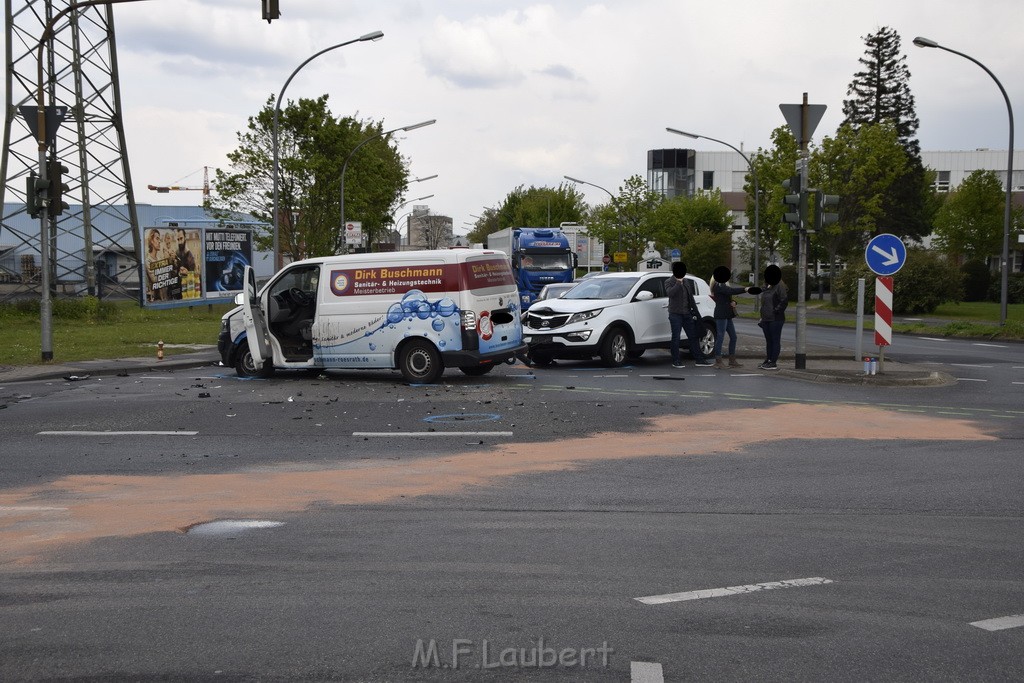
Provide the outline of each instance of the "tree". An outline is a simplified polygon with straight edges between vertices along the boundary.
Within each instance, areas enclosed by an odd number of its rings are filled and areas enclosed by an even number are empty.
[[[783,188],[782,182],[793,176],[798,153],[797,143],[788,126],[780,126],[772,132],[773,147],[768,150],[759,149],[750,159],[757,174],[761,193],[759,262],[764,265],[778,260],[778,256],[789,243],[792,235],[788,225],[783,222],[783,195],[789,192]],[[754,264],[754,231],[749,232],[737,240],[741,255],[745,261]],[[744,188],[748,194],[746,216],[754,216],[754,192],[752,178],[748,177],[748,182]]]
[[[1002,246],[1005,193],[997,176],[992,171],[976,170],[967,177],[956,190],[950,193],[935,219],[935,244],[940,250],[958,261],[984,259],[1001,251]]]
[[[483,211],[482,215],[478,217],[472,230],[466,236],[467,241],[471,244],[486,244],[489,235],[500,230],[497,210],[491,207],[486,207]]]
[[[858,60],[864,68],[855,74],[846,94],[853,96],[843,102],[844,123],[856,128],[865,125],[875,125],[887,122],[894,126],[899,141],[909,158],[903,173],[893,180],[883,204],[883,213],[880,221],[890,232],[920,240],[930,232],[934,208],[930,200],[932,180],[921,162],[919,142],[916,138],[919,123],[915,108],[915,101],[909,86],[910,72],[906,65],[906,56],[901,54],[901,42],[898,32],[888,27],[882,27],[878,32],[864,37],[867,48],[864,56]]]
[[[652,238],[663,252],[678,247],[681,252],[681,260],[686,263],[689,272],[700,277],[708,278],[715,267],[729,263],[731,254],[731,212],[722,198],[720,191],[709,192],[700,191],[693,197],[679,196],[662,201],[653,211],[650,220]]]
[[[301,99],[284,107],[279,113],[278,146],[279,243],[281,251],[293,259],[337,253],[344,247],[340,219],[341,170],[345,159],[360,142],[383,132],[383,122],[361,121],[351,117],[336,119],[327,108],[328,95],[314,99]],[[206,205],[215,216],[230,217],[248,214],[267,224],[273,224],[273,136],[274,98],[270,97],[258,115],[249,118],[246,131],[237,134],[238,146],[228,154],[230,169],[216,169],[213,193]],[[391,223],[391,211],[406,188],[407,171],[405,162],[387,135],[363,145],[350,161],[345,176],[346,218],[360,220],[370,240]],[[265,250],[271,247],[273,236],[268,228],[255,234],[257,245]]]
[[[879,124],[866,124],[855,129],[851,124],[843,124],[833,138],[825,137],[820,146],[812,151],[810,158],[809,184],[825,193],[841,196],[838,208],[839,221],[831,225],[817,228],[814,240],[829,253],[830,273],[836,273],[840,259],[863,249],[869,237],[878,232],[879,224],[884,215],[886,195],[894,180],[904,172],[907,164],[907,155],[898,140],[895,128],[890,122]],[[831,287],[833,304],[837,302],[835,287]]]
[[[586,220],[589,235],[604,242],[606,249],[626,252],[629,270],[641,259],[649,241],[655,239],[653,233],[654,227],[651,221],[654,209],[661,203],[663,197],[660,193],[649,190],[643,176],[633,175],[625,180],[618,193],[609,203],[593,207]]]
[[[508,194],[496,211],[499,225],[495,230],[510,227],[558,227],[562,222],[581,223],[587,208],[582,194],[571,184],[562,183],[557,188],[539,187],[532,186],[525,190],[521,184]]]

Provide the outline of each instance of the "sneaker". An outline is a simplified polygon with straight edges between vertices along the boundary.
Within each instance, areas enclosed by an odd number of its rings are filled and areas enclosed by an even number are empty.
[[[685,368],[685,364],[684,364],[680,361],[675,361],[671,364],[673,368]]]
[[[760,369],[766,369],[766,366],[769,365],[770,361],[766,360],[760,363],[757,367]]]
[[[710,360],[706,359],[701,360],[697,361],[696,360],[695,365],[699,367],[709,367],[714,366],[714,362]]]
[[[774,362],[767,362],[763,367],[764,370],[778,370],[778,365]]]

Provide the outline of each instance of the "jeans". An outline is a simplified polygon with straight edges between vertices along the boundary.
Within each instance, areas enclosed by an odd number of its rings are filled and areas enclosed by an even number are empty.
[[[671,344],[670,349],[673,363],[680,362],[681,332],[685,331],[691,355],[698,362],[703,361],[704,357],[700,350],[698,342],[698,319],[689,314],[669,313],[669,318],[671,330]]]
[[[716,330],[716,335],[714,347],[714,355],[717,360],[722,357],[722,348],[724,335],[728,333],[729,339],[728,356],[735,356],[736,352],[736,345],[737,341],[735,327],[732,318],[725,319],[715,318]]]
[[[781,351],[781,338],[782,330],[785,320],[776,320],[774,321],[762,321],[758,324],[763,330],[766,342],[766,351],[767,355],[766,360],[776,364]]]

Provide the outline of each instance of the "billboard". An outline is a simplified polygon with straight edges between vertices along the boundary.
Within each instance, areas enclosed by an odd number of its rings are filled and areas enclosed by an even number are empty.
[[[172,227],[144,228],[143,235],[145,247],[144,261],[145,283],[145,304],[155,304],[203,298],[202,289],[202,273],[198,265],[202,262],[202,241],[200,229]]]
[[[252,264],[253,245],[251,232],[247,230],[212,228],[205,230],[204,247],[205,277],[204,281],[206,297],[211,299],[220,298],[229,298],[242,291],[244,283],[244,267]]]

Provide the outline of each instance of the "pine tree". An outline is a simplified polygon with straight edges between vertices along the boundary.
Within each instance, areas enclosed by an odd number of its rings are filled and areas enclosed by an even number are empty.
[[[844,120],[856,129],[863,125],[888,122],[895,127],[899,142],[905,149],[909,162],[904,173],[894,181],[885,199],[885,214],[878,228],[919,240],[931,232],[931,223],[934,211],[933,203],[929,201],[931,191],[929,174],[921,163],[920,146],[916,136],[919,124],[915,109],[915,101],[909,86],[910,72],[906,65],[906,56],[901,53],[901,41],[898,33],[892,28],[882,27],[875,33],[864,37],[867,48],[859,60],[863,70],[856,72],[846,94],[852,97],[843,101]]]
[[[864,69],[855,74],[847,92],[853,98],[844,100],[843,109],[845,120],[856,128],[865,123],[879,124],[888,119],[894,124],[901,143],[912,157],[920,159],[920,150],[916,135],[919,124],[915,109],[915,102],[909,87],[910,72],[906,65],[906,56],[901,54],[901,41],[897,31],[888,27],[882,27],[878,32],[864,37],[867,48],[864,56],[858,60]]]

